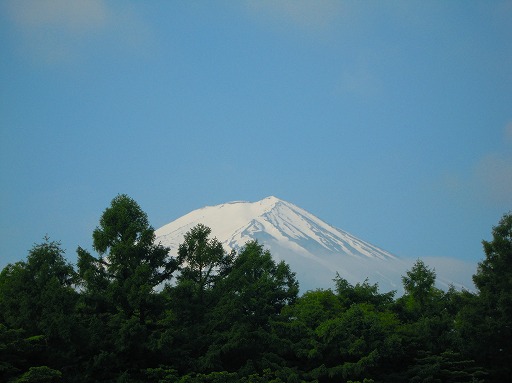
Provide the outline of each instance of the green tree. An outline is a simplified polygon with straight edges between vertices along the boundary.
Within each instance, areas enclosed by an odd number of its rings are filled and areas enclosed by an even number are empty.
[[[431,307],[431,304],[440,296],[441,291],[435,287],[436,275],[435,271],[427,267],[423,261],[418,259],[410,270],[406,272],[406,276],[402,276],[402,282],[404,287],[405,293],[402,300],[409,311],[418,315],[425,315]]]
[[[313,376],[319,379],[331,381],[370,378],[398,354],[400,356],[400,340],[395,336],[399,323],[395,314],[388,310],[379,312],[372,304],[364,303],[352,304],[350,308],[337,317],[324,322],[315,330],[319,340],[319,350],[322,356],[322,364],[312,371]]]
[[[75,273],[73,267],[65,261],[60,243],[45,238],[44,242],[33,247],[29,252],[26,262],[18,262],[12,265],[7,265],[0,274],[0,309],[2,318],[11,328],[22,328],[32,334],[43,333],[48,336],[53,336],[65,331],[69,331],[72,324],[68,319],[74,308],[74,301],[77,295],[73,287]]]
[[[317,328],[323,323],[339,316],[345,309],[337,295],[331,290],[318,289],[313,291],[307,291],[292,304],[284,307],[282,311],[281,320],[275,322],[274,327],[281,339],[280,343],[284,349],[283,354],[290,366],[305,372],[310,370],[323,363],[323,357],[320,351],[320,341],[316,335]]]
[[[394,377],[398,380],[403,379],[419,379],[420,376],[428,378],[430,371],[436,371],[440,368],[438,361],[442,360],[441,354],[456,349],[459,343],[455,329],[455,317],[460,307],[460,297],[452,287],[447,293],[435,287],[436,275],[435,271],[427,267],[423,261],[417,260],[411,269],[402,278],[405,294],[397,300],[394,308],[402,322],[397,332],[401,339],[403,354],[400,362],[395,365]],[[432,372],[431,377],[438,373]]]
[[[45,364],[58,369],[65,364],[69,369],[74,363],[79,329],[75,321],[75,309],[78,296],[73,284],[75,276],[74,268],[64,258],[64,252],[59,243],[45,238],[43,243],[35,245],[29,252],[26,262],[22,261],[6,266],[0,274],[0,322],[4,323],[8,329],[21,330],[29,337],[43,336],[45,340],[45,348],[38,359],[29,361],[30,366]]]
[[[155,293],[157,287],[170,279],[172,274],[177,268],[177,261],[169,256],[169,249],[159,244],[155,244],[155,238],[154,229],[149,225],[147,216],[135,201],[126,195],[119,195],[112,200],[110,207],[105,210],[100,220],[100,225],[93,231],[93,248],[99,253],[99,257],[94,257],[82,248],[78,249],[78,262],[81,281],[86,294],[99,295],[107,295],[118,311],[123,313],[126,318],[136,316],[143,325],[148,316],[154,314],[155,301],[159,297]]]
[[[352,286],[347,280],[343,278],[337,273],[335,279],[334,278],[336,292],[338,297],[345,308],[349,308],[353,304],[365,303],[372,304],[375,308],[388,309],[393,302],[395,291],[384,293],[379,293],[378,284],[370,284],[367,279],[361,283],[357,282],[355,286]]]
[[[0,381],[5,382],[13,380],[25,372],[31,367],[44,362],[40,356],[46,351],[46,340],[44,335],[26,337],[26,332],[22,329],[10,329],[0,322]]]
[[[179,284],[190,284],[194,294],[202,304],[205,290],[212,289],[216,281],[226,275],[232,266],[234,256],[234,252],[227,254],[224,250],[222,245],[216,238],[210,239],[211,229],[201,224],[198,224],[185,234],[183,243],[179,245],[178,254],[178,261],[181,266],[180,274],[177,279]]]
[[[103,213],[98,226],[93,233],[93,247],[99,254],[98,258],[93,256],[82,248],[78,249],[78,262],[83,301],[82,308],[82,319],[87,326],[90,339],[95,341],[89,343],[90,348],[83,351],[88,354],[86,368],[88,374],[84,379],[111,379],[122,371],[126,372],[125,377],[139,373],[150,364],[159,361],[159,354],[152,339],[158,338],[159,324],[167,307],[166,299],[160,291],[177,268],[177,261],[169,256],[169,249],[155,242],[154,230],[149,224],[147,216],[136,202],[126,195],[118,195]]]
[[[208,347],[211,335],[207,318],[221,297],[215,290],[218,282],[224,278],[232,267],[234,252],[226,254],[221,243],[215,238],[210,238],[211,229],[199,223],[185,234],[183,243],[179,245],[177,257],[180,269],[175,286],[166,288],[165,292],[171,303],[171,309],[167,314],[168,327],[162,335],[161,343],[170,362],[181,371],[188,371],[193,368],[197,368],[197,359],[202,355]]]
[[[279,341],[272,330],[272,324],[280,317],[282,309],[296,300],[298,292],[298,283],[288,265],[283,262],[276,263],[272,258],[271,254],[255,241],[247,243],[235,260],[232,269],[219,286],[220,299],[208,320],[210,324],[213,340],[202,362],[206,366],[211,368],[222,367],[230,371],[235,371],[248,363],[257,369],[262,367],[262,362],[265,357],[273,359],[279,352]]]
[[[18,378],[13,383],[56,383],[61,381],[62,375],[60,371],[52,369],[46,366],[41,366],[39,367],[31,367],[28,371],[24,373]]]
[[[486,259],[479,263],[477,271],[473,278],[475,284],[478,290],[478,297],[476,301],[477,306],[469,307],[466,311],[467,326],[464,335],[474,347],[473,351],[476,357],[491,369],[491,377],[499,381],[508,380],[512,374],[512,261],[512,212],[503,216],[498,225],[492,228],[492,241],[482,241]],[[480,341],[485,338],[485,342]]]
[[[345,310],[338,296],[331,290],[318,289],[316,290],[311,290],[306,292],[295,301],[293,305],[289,305],[284,308],[283,315],[287,315],[291,318],[293,323],[301,323],[307,328],[314,329],[323,322],[327,320],[335,317]]]
[[[449,350],[442,353],[434,355],[428,352],[420,353],[416,359],[416,363],[408,370],[404,380],[413,383],[428,383],[432,382],[447,383],[483,383],[487,374],[480,368],[475,366],[475,361],[464,359],[460,353]]]
[[[169,280],[172,274],[177,268],[177,261],[169,256],[169,249],[159,244],[155,244],[155,237],[154,230],[149,224],[147,216],[136,202],[126,195],[119,195],[111,201],[111,206],[104,211],[101,217],[99,226],[93,231],[93,247],[101,256],[96,259],[79,247],[78,253],[79,257],[80,275],[84,277],[83,281],[86,288],[93,290],[100,286],[107,286],[112,299],[118,310],[124,313],[126,317],[137,316],[142,325],[145,321],[147,316],[151,314],[154,307],[153,302],[156,297],[155,290],[159,285]],[[108,286],[104,281],[105,277],[109,282]]]

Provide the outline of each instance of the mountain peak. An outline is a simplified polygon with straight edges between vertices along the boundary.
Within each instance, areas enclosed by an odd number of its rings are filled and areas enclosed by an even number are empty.
[[[368,262],[380,262],[379,266],[372,266],[376,275],[382,272],[384,263],[398,261],[395,256],[348,233],[329,225],[312,214],[293,204],[273,196],[269,196],[257,202],[235,201],[214,206],[208,206],[195,210],[156,230],[156,241],[171,248],[171,254],[175,255],[184,235],[195,226],[200,223],[212,228],[212,236],[221,242],[227,251],[241,249],[249,240],[258,240],[278,260],[285,260],[297,274],[302,285],[305,280],[316,280],[317,284],[310,287],[325,287],[326,283],[331,283],[337,272],[351,283],[362,282],[368,276]],[[378,282],[387,278],[378,276]],[[319,277],[323,283],[318,283]]]
[[[256,202],[254,202],[254,204],[263,206],[268,207],[273,207],[277,204],[282,203],[286,203],[286,201],[284,201],[274,196],[268,196],[261,200]]]

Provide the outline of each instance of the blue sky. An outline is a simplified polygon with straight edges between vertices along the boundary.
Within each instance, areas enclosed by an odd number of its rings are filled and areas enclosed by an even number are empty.
[[[74,262],[76,246],[91,248],[92,233],[103,211],[118,193],[127,193],[139,203],[155,229],[195,209],[234,200],[256,201],[272,194],[300,206],[329,223],[402,257],[451,257],[476,263],[484,257],[480,240],[490,238],[492,228],[512,206],[512,1],[389,1],[130,1],[4,0],[0,5],[0,267],[24,258],[31,247],[46,235],[63,243],[68,259]]]

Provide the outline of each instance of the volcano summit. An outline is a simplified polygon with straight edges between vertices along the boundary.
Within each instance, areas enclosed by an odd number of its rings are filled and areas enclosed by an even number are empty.
[[[352,284],[363,282],[367,277],[370,283],[378,283],[380,291],[401,290],[401,276],[406,272],[407,264],[390,253],[326,223],[312,214],[289,202],[270,196],[260,201],[254,202],[236,201],[214,206],[208,206],[191,212],[156,230],[156,241],[170,247],[172,256],[176,254],[179,244],[183,242],[184,234],[200,222],[212,229],[212,237],[216,237],[223,245],[227,251],[240,249],[250,240],[256,240],[269,250],[276,260],[284,260],[297,275],[302,290],[333,287],[332,279],[338,274]]]

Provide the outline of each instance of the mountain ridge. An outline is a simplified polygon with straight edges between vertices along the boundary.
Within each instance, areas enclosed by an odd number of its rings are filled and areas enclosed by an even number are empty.
[[[173,237],[173,233],[181,233],[186,228],[190,228],[199,222],[208,225],[213,224],[212,231],[219,241],[231,249],[238,249],[244,245],[248,238],[252,238],[263,231],[281,240],[290,241],[300,244],[301,240],[313,241],[321,247],[324,251],[342,253],[346,255],[386,258],[396,258],[392,254],[354,236],[323,221],[314,215],[299,207],[289,202],[271,196],[257,202],[235,201],[212,206],[207,206],[193,211],[162,227],[156,231],[157,237],[164,240]],[[221,217],[215,217],[216,212],[221,211]]]
[[[302,290],[334,287],[333,279],[338,274],[352,284],[361,283],[367,280],[371,284],[377,283],[381,292],[396,290],[398,294],[403,293],[401,278],[412,265],[414,260],[401,258],[345,231],[328,224],[313,214],[291,203],[273,196],[255,202],[241,201],[233,201],[211,206],[207,206],[194,210],[163,226],[155,231],[156,241],[171,248],[171,255],[176,255],[179,246],[183,241],[184,235],[199,223],[206,225],[212,230],[211,236],[221,242],[226,251],[239,250],[250,240],[257,240],[268,250],[277,261],[284,260],[296,274]],[[446,288],[452,283],[458,287],[469,287],[472,282],[459,282],[460,277],[453,274],[455,270],[450,270],[445,268],[437,280],[440,287]]]

